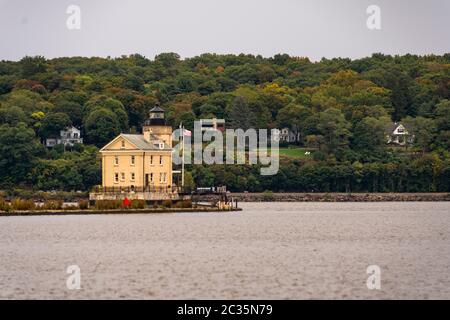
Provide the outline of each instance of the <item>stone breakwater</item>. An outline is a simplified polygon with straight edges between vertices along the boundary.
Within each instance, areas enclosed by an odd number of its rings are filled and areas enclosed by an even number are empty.
[[[450,201],[450,193],[274,193],[267,192],[263,193],[231,193],[230,196],[234,199],[241,202],[411,202],[418,201],[422,202],[437,201]]]
[[[34,210],[26,211],[14,211],[8,212],[0,211],[0,216],[41,216],[56,215],[60,216],[69,215],[112,215],[135,214],[155,214],[174,213],[205,212],[225,212],[242,211],[242,208],[237,208],[221,209],[214,207],[197,207],[193,208],[172,208],[150,209],[124,209],[102,210],[42,210],[32,211]]]

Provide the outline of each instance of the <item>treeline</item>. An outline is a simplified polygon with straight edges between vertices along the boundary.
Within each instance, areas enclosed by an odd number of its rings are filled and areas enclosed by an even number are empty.
[[[345,189],[375,191],[448,191],[445,181],[450,149],[450,54],[439,56],[393,56],[378,54],[362,59],[323,59],[318,62],[282,54],[269,58],[251,55],[226,55],[206,54],[182,60],[176,53],[163,53],[151,60],[138,54],[116,58],[60,58],[48,60],[42,57],[25,57],[18,62],[0,61],[0,188],[25,187],[41,190],[86,190],[101,182],[101,171],[97,150],[121,132],[139,132],[149,109],[159,102],[166,111],[169,123],[175,127],[181,122],[191,129],[196,119],[216,117],[225,119],[229,127],[245,129],[287,127],[300,138],[298,144],[317,150],[309,161],[292,160],[282,164],[279,175],[269,178],[254,173],[236,174],[235,181],[210,167],[215,184],[226,184],[233,190],[262,190],[309,191],[341,191]],[[386,145],[386,129],[394,121],[402,121],[416,138],[408,153],[399,154]],[[81,128],[85,144],[69,150],[59,147],[49,151],[41,144],[48,138],[57,136],[60,130],[71,125]],[[192,167],[192,174],[197,185],[206,185],[199,173],[202,167]],[[430,183],[428,157],[436,159]],[[231,174],[240,167],[229,166],[221,169]],[[386,171],[391,172],[390,177],[383,178]]]
[[[376,162],[363,164],[359,162],[354,163],[332,164],[325,162],[308,162],[297,160],[281,163],[279,174],[272,176],[260,176],[259,167],[239,165],[233,166],[195,166],[192,170],[193,179],[198,185],[209,186],[226,185],[228,189],[237,192],[262,192],[270,190],[276,192],[439,192],[450,192],[450,160],[441,161],[438,156],[426,155],[412,159],[408,159],[387,163]]]

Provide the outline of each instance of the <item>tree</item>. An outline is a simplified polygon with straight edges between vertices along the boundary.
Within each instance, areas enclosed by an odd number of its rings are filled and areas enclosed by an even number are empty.
[[[320,147],[323,143],[323,136],[319,135],[309,135],[307,136],[306,137],[306,143],[305,143],[308,148],[317,149],[321,148]]]
[[[83,187],[81,174],[78,171],[78,169],[73,160],[62,159],[50,160],[40,160],[33,171],[33,184],[41,190],[65,190],[69,191],[82,189]]]
[[[35,131],[37,133],[42,125],[42,122],[45,117],[45,113],[41,111],[37,111],[39,112],[33,112],[31,115],[31,121],[30,126],[31,124]]]
[[[224,72],[225,76],[226,76],[242,84],[255,84],[259,82],[259,76],[258,71],[253,65],[249,64],[244,64],[246,65],[233,66],[227,67]]]
[[[179,61],[180,60],[180,56],[176,53],[171,52],[169,53],[162,53],[156,56],[155,58],[155,62],[161,63],[163,67],[168,68],[174,67]]]
[[[388,118],[389,116],[388,112],[383,106],[379,105],[374,105],[370,106],[364,105],[359,105],[355,106],[345,106],[343,111],[347,119],[352,122],[353,125],[355,125],[361,121],[366,117],[370,117],[378,119],[384,118]]]
[[[417,111],[412,109],[412,95],[413,79],[398,66],[390,65],[386,65],[386,67],[374,70],[366,74],[367,79],[368,78],[378,85],[391,90],[391,94],[390,99],[394,108],[393,118],[398,121],[408,115],[415,116]]]
[[[179,117],[177,121],[181,122],[186,129],[192,130],[194,129],[195,115],[190,111],[182,113]]]
[[[15,77],[11,76],[0,76],[0,95],[6,94],[10,92],[13,89],[15,81]]]
[[[253,113],[245,99],[242,97],[236,97],[233,101],[228,112],[230,124],[232,128],[237,129],[241,129],[246,130],[253,127],[254,129],[256,122],[256,115]]]
[[[415,118],[407,117],[402,121],[408,130],[409,134],[414,135],[414,144],[421,148],[424,153],[430,150],[432,144],[436,136],[437,127],[435,121],[431,119],[419,116]]]
[[[272,59],[274,63],[274,64],[279,65],[284,65],[290,60],[290,56],[287,54],[276,54]]]
[[[140,127],[148,116],[149,111],[155,104],[157,100],[154,96],[150,95],[142,95],[135,91],[129,90],[127,89],[115,88],[110,90],[114,95],[115,99],[119,100],[123,105],[125,110],[128,115],[129,125],[132,126]]]
[[[272,119],[272,115],[269,109],[269,107],[265,102],[263,98],[263,92],[258,88],[254,88],[248,85],[244,85],[239,87],[233,92],[234,96],[238,98],[242,98],[248,108],[250,112],[248,114],[244,109],[242,114],[249,118],[250,127],[257,128],[267,128],[271,125]]]
[[[93,186],[101,184],[102,179],[101,164],[101,160],[98,153],[98,149],[93,146],[83,146],[83,151],[74,160],[79,172],[82,177],[82,182],[85,189],[91,189]]]
[[[55,111],[67,114],[70,118],[71,121],[74,126],[79,127],[82,125],[83,113],[83,106],[78,103],[71,101],[59,101],[55,108]]]
[[[13,107],[8,107],[0,108],[0,124],[4,124],[6,123],[12,125],[16,125],[20,122],[25,122],[28,120],[25,114],[22,109],[16,106],[11,106]]]
[[[126,132],[129,128],[129,119],[123,104],[120,101],[105,95],[98,95],[91,98],[85,105],[85,114],[89,114],[97,109],[102,108],[112,111],[116,115],[121,131]]]
[[[211,114],[212,113],[218,118],[225,118],[226,116],[226,109],[233,99],[232,95],[228,93],[217,92],[208,96],[207,100],[207,104],[214,107],[211,108]],[[201,113],[205,113],[203,112],[205,111],[202,105],[201,108]],[[213,113],[212,111],[213,109],[214,111]]]
[[[199,118],[204,118],[202,119],[215,117],[218,118],[223,118],[223,111],[219,106],[213,105],[209,103],[206,103],[202,105],[198,108],[199,112]]]
[[[436,106],[435,115],[436,119],[436,123],[438,127],[438,130],[442,131],[445,130],[450,130],[450,100],[443,100]]]
[[[181,92],[186,93],[194,91],[197,87],[196,78],[196,74],[192,72],[186,73],[188,72],[180,73],[177,77],[177,85],[179,89]]]
[[[59,136],[61,130],[63,130],[71,126],[72,122],[70,118],[67,114],[59,112],[60,113],[53,113],[47,114],[43,120],[41,125],[39,129],[39,135],[43,138],[55,137]]]
[[[390,118],[384,118],[381,120],[371,117],[365,117],[363,120],[356,124],[354,129],[353,136],[353,145],[354,149],[363,155],[361,160],[367,160],[374,156],[379,155],[383,149],[386,143],[385,138],[385,131],[386,123],[389,123]]]
[[[50,110],[54,107],[50,102],[44,101],[43,97],[39,94],[35,92],[29,90],[25,90],[21,89],[22,90],[15,90],[3,97],[5,102],[5,105],[14,106],[20,107],[25,113],[29,113],[37,111],[44,111]]]
[[[296,137],[299,136],[299,142],[303,141],[306,135],[306,130],[308,118],[313,114],[310,110],[303,106],[292,104],[290,104],[279,111],[277,119],[280,127],[287,127],[294,133]]]
[[[26,78],[30,77],[38,73],[42,73],[46,72],[47,68],[46,60],[43,56],[39,56],[33,57],[27,56],[23,58],[22,58],[19,63],[21,65],[22,69],[22,75],[25,79]]]
[[[207,95],[211,94],[220,90],[220,87],[215,80],[209,80],[203,82],[198,85],[197,90],[201,95]]]
[[[124,79],[123,86],[125,88],[137,91],[143,91],[144,87],[144,83],[143,79],[135,75],[129,75]]]
[[[33,130],[29,128],[24,123],[20,123],[14,126],[10,126],[7,124],[0,126],[0,175],[2,183],[10,181],[20,184],[26,183],[28,179],[28,174],[33,166],[37,156],[42,152],[42,147],[37,139]]]
[[[319,120],[318,127],[319,131],[324,138],[324,144],[326,148],[325,152],[331,153],[335,153],[344,149],[348,147],[349,143],[349,139],[351,136],[350,127],[350,123],[346,120],[344,116],[338,109],[331,108],[324,111],[319,114]]]
[[[195,183],[195,185],[205,187],[214,186],[214,180],[215,176],[210,167],[200,166],[195,166],[192,171],[192,175],[194,179]]]
[[[195,186],[195,182],[191,172],[187,171],[185,173],[184,182],[184,186],[187,188],[191,188],[189,189],[194,190]]]
[[[441,147],[448,150],[450,147],[450,100],[443,100],[436,106],[435,115],[436,119],[436,123],[438,131],[437,144]]]
[[[97,108],[87,116],[84,122],[84,126],[88,143],[89,142],[99,147],[103,147],[107,143],[117,136],[120,132],[120,125],[117,116],[111,111],[105,108]]]

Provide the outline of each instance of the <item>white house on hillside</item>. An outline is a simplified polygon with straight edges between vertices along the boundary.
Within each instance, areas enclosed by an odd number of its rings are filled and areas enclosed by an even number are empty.
[[[56,138],[47,138],[45,144],[47,148],[51,148],[59,144],[62,144],[66,146],[72,146],[76,144],[82,144],[83,142],[83,138],[81,138],[81,134],[80,130],[75,127],[71,126],[73,127],[70,127],[65,130],[61,130],[60,132],[60,136]]]
[[[272,134],[272,138],[273,140],[281,142],[294,143],[298,141],[301,135],[293,133],[290,129],[286,127],[287,128],[278,129],[274,129]]]
[[[399,123],[394,123],[388,127],[387,130],[386,135],[386,139],[388,144],[394,144],[404,146],[402,145],[410,144],[414,143],[414,135],[410,134],[406,127],[403,124]]]

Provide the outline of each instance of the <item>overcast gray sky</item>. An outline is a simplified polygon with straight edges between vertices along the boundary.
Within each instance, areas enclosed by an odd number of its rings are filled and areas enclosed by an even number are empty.
[[[183,57],[191,57],[205,52],[224,53],[247,53],[271,56],[277,53],[286,53],[298,56],[307,56],[315,60],[325,57],[346,57],[357,58],[370,55],[375,52],[390,54],[442,54],[450,51],[450,0],[163,0],[0,0],[0,59],[17,60],[26,55],[43,55],[49,58],[64,56],[119,56],[123,54],[140,53],[150,58],[159,53],[171,51],[179,53]],[[369,5],[377,5],[381,8],[382,30],[371,30],[366,27],[367,15],[366,10]],[[65,24],[69,15],[65,12],[69,5],[78,5],[81,10],[81,30],[69,30]]]

